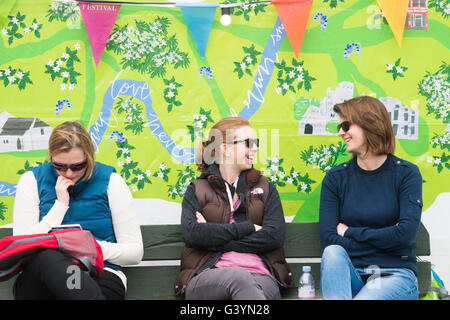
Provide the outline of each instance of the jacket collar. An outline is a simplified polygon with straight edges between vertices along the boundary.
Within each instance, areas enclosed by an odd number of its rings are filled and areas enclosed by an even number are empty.
[[[218,191],[226,193],[225,181],[221,176],[218,164],[211,164],[206,171],[201,174],[199,178],[202,179],[207,179],[212,188]],[[257,183],[261,175],[260,171],[252,168],[252,169],[242,171],[239,177],[237,188],[236,190],[239,194],[244,193],[247,187],[251,187]]]

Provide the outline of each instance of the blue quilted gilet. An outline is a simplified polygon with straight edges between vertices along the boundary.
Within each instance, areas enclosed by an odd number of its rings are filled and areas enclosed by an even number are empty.
[[[107,190],[111,174],[116,171],[113,167],[96,162],[92,177],[88,180],[81,179],[73,186],[69,187],[70,200],[69,207],[61,224],[80,224],[82,228],[91,232],[96,239],[101,241],[116,242],[109,205]],[[51,163],[47,163],[38,167],[32,169],[37,182],[40,204],[40,220],[49,212],[57,198],[55,188],[58,175]],[[105,267],[107,266],[118,270],[121,267],[105,262]]]

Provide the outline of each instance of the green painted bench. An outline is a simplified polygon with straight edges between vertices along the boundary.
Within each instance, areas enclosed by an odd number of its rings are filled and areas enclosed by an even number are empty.
[[[145,251],[142,264],[135,266],[123,267],[128,280],[127,299],[156,299],[160,300],[175,299],[173,292],[173,286],[174,280],[179,270],[179,259],[184,244],[180,225],[145,225],[141,227]],[[320,299],[320,260],[323,250],[320,243],[318,223],[288,223],[285,242],[285,254],[293,275],[293,281],[297,285],[303,265],[310,265],[316,284],[316,294]],[[421,260],[418,264],[419,268],[418,278],[420,295],[426,294],[431,286],[431,262]],[[417,245],[416,256],[430,256],[429,234],[423,225],[421,225],[416,240]],[[12,290],[14,279],[4,282],[0,282],[0,299],[12,299]],[[297,288],[292,288],[283,292],[283,299],[295,299],[297,295]],[[7,228],[0,228],[0,238],[13,234],[12,230]]]

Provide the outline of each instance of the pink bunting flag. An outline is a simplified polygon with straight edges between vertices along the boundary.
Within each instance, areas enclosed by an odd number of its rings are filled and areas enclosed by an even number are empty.
[[[106,3],[83,2],[79,1],[78,3],[89,40],[96,65],[97,67],[116,19],[121,6],[120,4]]]

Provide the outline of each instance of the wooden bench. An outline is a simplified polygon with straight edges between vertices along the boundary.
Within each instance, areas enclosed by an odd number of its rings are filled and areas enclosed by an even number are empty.
[[[180,225],[146,225],[141,227],[145,251],[142,264],[135,266],[123,267],[128,279],[127,299],[156,299],[160,300],[175,299],[173,292],[173,286],[174,280],[179,270],[179,259],[184,244]],[[323,250],[320,243],[318,223],[288,223],[285,244],[285,254],[293,275],[293,282],[297,284],[304,265],[310,265],[316,285],[316,295],[320,298],[320,260]],[[426,295],[431,285],[431,263],[427,261],[418,262],[419,269],[418,278],[420,295]],[[417,246],[416,251],[416,256],[430,256],[430,250],[429,233],[421,224],[416,241]],[[12,299],[12,287],[14,279],[4,282],[0,282],[0,299]],[[283,293],[283,299],[295,299],[297,295],[297,288],[292,288]],[[0,239],[12,234],[12,229],[0,228]]]

